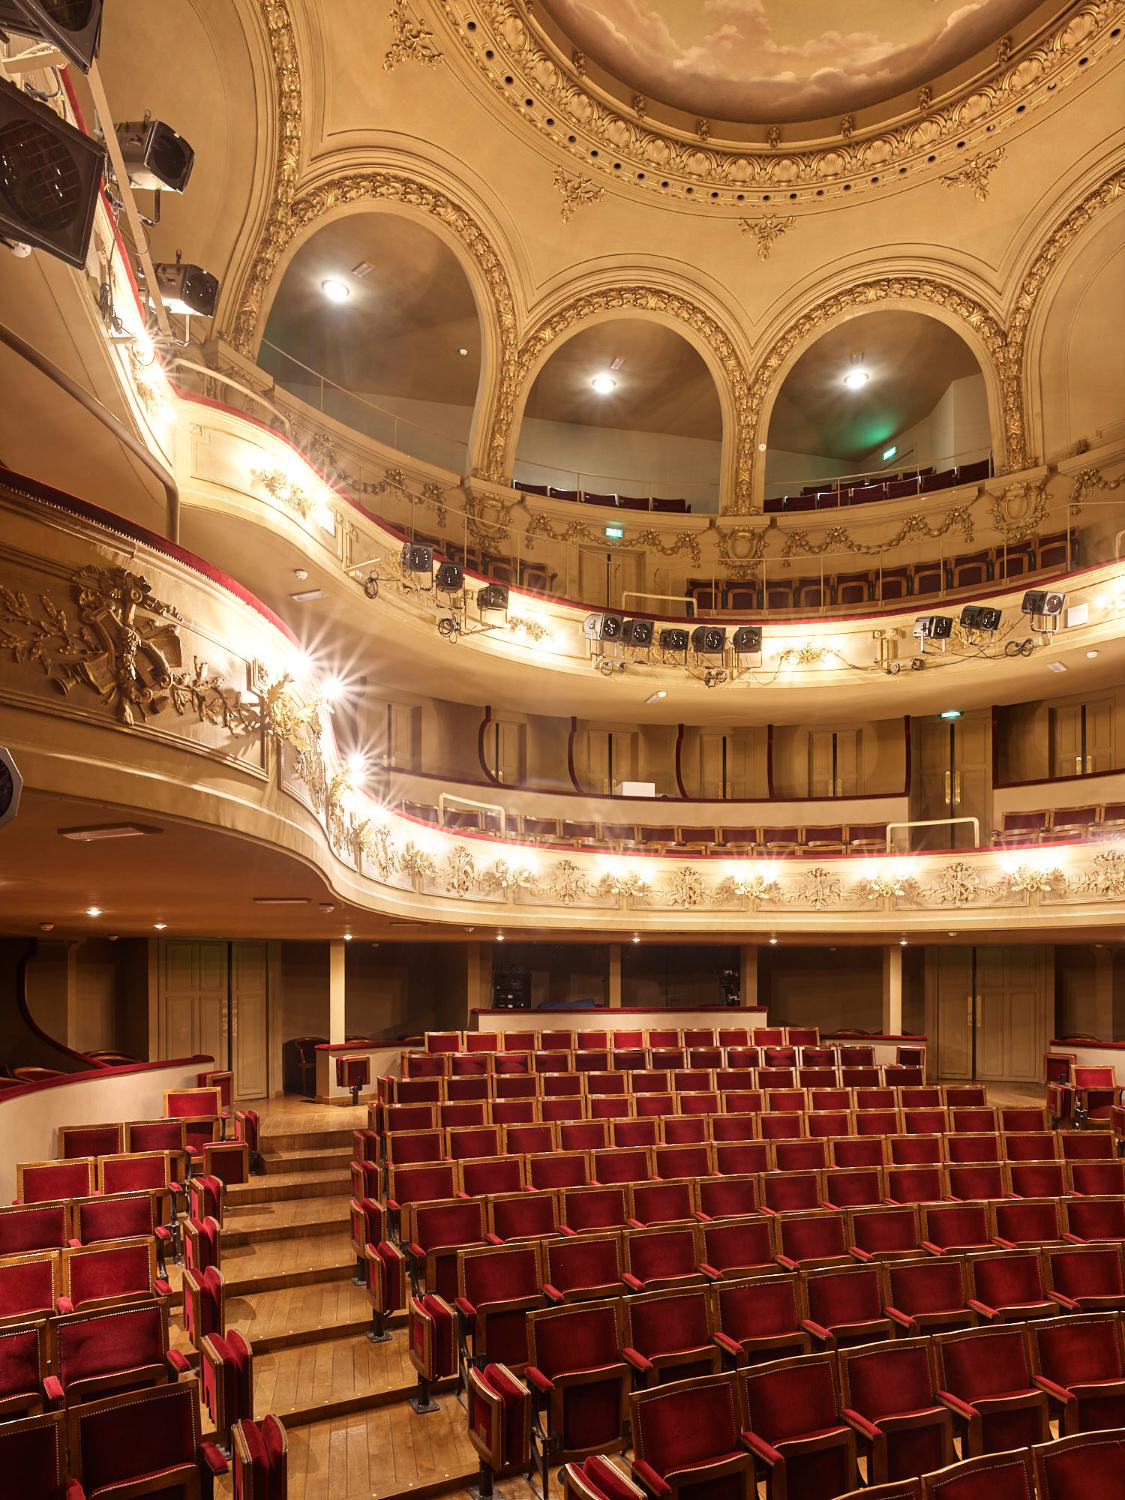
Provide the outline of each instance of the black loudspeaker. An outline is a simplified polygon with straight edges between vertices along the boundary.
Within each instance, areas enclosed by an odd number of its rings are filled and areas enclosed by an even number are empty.
[[[509,602],[509,590],[507,584],[491,583],[479,591],[476,597],[479,610],[507,611]]]
[[[168,310],[182,315],[213,316],[217,305],[220,283],[215,277],[198,266],[177,261],[172,263],[156,263],[154,267],[157,283],[157,293]]]
[[[137,189],[181,193],[186,189],[194,161],[194,151],[187,141],[161,120],[145,120],[118,124],[115,129],[127,170],[130,184]]]
[[[85,264],[106,155],[99,144],[6,81],[0,80],[0,236],[41,249],[80,269]]]
[[[1059,592],[1050,590],[1032,590],[1024,594],[1021,607],[1024,614],[1055,618],[1061,614],[1065,604],[1065,595]]]
[[[0,29],[39,38],[55,45],[67,58],[84,72],[88,71],[98,52],[103,5],[103,0],[0,0]]]
[[[492,1002],[494,1009],[520,1010],[530,1010],[532,1001],[531,988],[531,976],[528,970],[512,969],[506,972],[494,974]]]
[[[691,636],[692,649],[698,654],[720,654],[724,651],[726,643],[726,628],[709,625],[699,625],[693,629]]]
[[[461,564],[449,561],[443,561],[439,566],[434,580],[436,588],[445,592],[452,593],[459,592],[464,586],[464,570]]]
[[[661,651],[686,653],[689,642],[689,634],[687,630],[679,627],[674,627],[660,630],[658,638],[658,643]]]
[[[611,614],[595,614],[587,617],[584,623],[584,632],[586,639],[616,641],[622,638],[624,622],[623,617]]]
[[[403,545],[401,560],[403,570],[409,573],[432,574],[433,566],[433,549],[430,545],[416,542],[409,542]]]
[[[652,620],[638,619],[624,621],[622,632],[622,640],[624,645],[639,648],[646,648],[652,645],[654,634],[654,626]]]
[[[998,629],[1001,618],[1001,610],[992,606],[967,605],[961,610],[960,625],[965,630],[994,632]]]
[[[953,620],[951,616],[932,614],[918,617],[913,626],[913,635],[918,638],[939,639],[946,639],[950,637],[952,632]]]
[[[732,638],[732,649],[737,654],[757,654],[761,652],[763,634],[761,626],[744,626],[736,629]]]

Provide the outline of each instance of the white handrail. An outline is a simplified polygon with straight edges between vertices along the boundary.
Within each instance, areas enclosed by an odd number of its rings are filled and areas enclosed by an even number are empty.
[[[891,838],[892,830],[918,828],[934,826],[948,826],[959,823],[969,823],[973,825],[975,847],[980,848],[980,828],[979,819],[973,815],[956,817],[888,823],[886,827],[886,852],[892,853]]]

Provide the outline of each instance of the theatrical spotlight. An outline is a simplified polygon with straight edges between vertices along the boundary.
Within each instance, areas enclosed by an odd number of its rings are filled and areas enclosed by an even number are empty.
[[[732,641],[732,650],[736,658],[761,654],[763,635],[762,626],[743,626],[736,629],[733,634]]]
[[[464,588],[464,570],[461,564],[451,561],[444,561],[439,564],[437,572],[434,578],[434,585],[437,590],[451,594],[459,592]]]
[[[622,638],[625,622],[622,616],[607,613],[603,614],[592,614],[586,617],[583,627],[585,638],[592,641],[617,641]]]
[[[643,619],[632,619],[624,621],[622,629],[621,638],[625,646],[641,649],[651,647],[654,636],[654,625],[651,620]]]
[[[990,638],[995,636],[1001,621],[1001,610],[994,607],[968,604],[963,607],[959,621],[961,629],[968,634]]]
[[[490,583],[476,594],[477,607],[480,612],[491,611],[507,612],[509,602],[509,590],[507,585],[498,583]]]
[[[699,655],[721,655],[726,648],[726,627],[703,624],[694,628],[691,634],[691,643],[693,651]]]
[[[689,643],[689,633],[686,629],[678,627],[660,629],[658,637],[658,644],[660,651],[668,653],[677,653],[686,655]]]
[[[0,29],[38,38],[57,47],[67,58],[84,72],[88,72],[98,52],[103,5],[100,0],[49,0],[0,0]]]
[[[918,617],[913,626],[913,635],[918,640],[919,654],[912,662],[913,669],[919,670],[925,667],[924,659],[927,642],[937,642],[939,650],[944,653],[946,649],[946,643],[951,635],[953,626],[952,616],[933,614]]]
[[[116,125],[115,129],[131,187],[145,191],[183,193],[190,177],[194,161],[194,151],[188,142],[164,122],[147,118],[141,121],[124,122]]]
[[[428,544],[411,541],[403,545],[401,556],[401,565],[404,572],[412,574],[422,574],[433,577],[433,548]]]
[[[98,143],[61,118],[46,104],[36,101],[10,83],[0,79],[0,238],[12,245],[24,245],[44,250],[78,269],[85,266],[106,155]],[[5,23],[0,9],[0,27]]]
[[[157,282],[156,291],[168,312],[187,316],[213,317],[216,308],[220,285],[217,279],[197,265],[183,263],[178,254],[175,263],[157,263],[153,267]]]
[[[1052,590],[1039,589],[1027,591],[1024,595],[1021,604],[1022,613],[1030,617],[1030,629],[1041,632],[1050,632],[1056,630],[1066,602],[1066,594]]]

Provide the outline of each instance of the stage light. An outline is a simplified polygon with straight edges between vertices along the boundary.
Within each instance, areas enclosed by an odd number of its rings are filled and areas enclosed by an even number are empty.
[[[158,922],[153,924],[154,926],[154,930],[161,931],[166,930],[168,924],[162,922]]]
[[[763,636],[762,627],[756,626],[742,626],[735,630],[732,639],[732,649],[736,655],[752,655],[761,653]]]
[[[591,381],[591,388],[598,394],[602,396],[609,396],[616,388],[616,382],[610,374],[602,372],[594,376]]]
[[[585,618],[583,629],[587,640],[617,641],[621,639],[625,622],[621,615],[608,614],[592,614]]]
[[[78,269],[85,266],[106,155],[98,143],[55,114],[54,110],[0,79],[0,234],[7,240],[44,250]]]
[[[509,590],[507,584],[491,583],[477,593],[476,600],[479,611],[507,611],[509,602]]]
[[[0,29],[38,38],[45,42],[53,43],[67,58],[84,72],[88,72],[98,53],[103,5],[101,0],[17,0],[0,0]]]
[[[346,763],[346,770],[349,782],[354,787],[362,786],[366,780],[367,770],[367,757],[361,752],[356,752],[348,756]]]
[[[631,619],[624,622],[621,633],[623,644],[636,648],[646,648],[652,645],[654,634],[654,625],[652,621],[647,619]]]
[[[343,680],[335,675],[329,675],[324,680],[321,686],[321,695],[329,703],[336,703],[344,696],[346,689]]]
[[[194,161],[194,151],[190,144],[165,122],[147,119],[118,123],[115,130],[126,167],[130,186],[141,190],[183,193],[190,177]]]
[[[921,640],[931,639],[936,640],[944,640],[949,638],[952,632],[953,620],[951,616],[932,614],[917,617],[913,627],[913,635]]]
[[[771,935],[768,940],[769,945],[773,946],[778,944],[779,940],[776,935]]]
[[[635,944],[639,944],[641,940],[640,935],[636,933],[633,933],[631,941]]]
[[[705,655],[713,655],[720,654],[724,651],[726,644],[726,631],[725,627],[703,624],[694,628],[691,634],[691,645],[696,654]]]
[[[678,627],[673,627],[660,630],[658,637],[658,644],[660,649],[665,652],[686,653],[689,643],[689,633],[686,629]]]
[[[1057,620],[1065,608],[1066,597],[1064,593],[1051,590],[1030,590],[1024,594],[1021,604],[1022,612],[1030,616]]]
[[[156,289],[167,311],[186,316],[212,317],[216,309],[220,284],[217,279],[197,265],[184,263],[177,258],[175,263],[155,263]]]
[[[963,630],[984,634],[995,635],[1001,620],[1001,610],[994,607],[969,604],[963,607],[959,622]]]
[[[439,566],[434,579],[435,588],[448,593],[456,593],[464,588],[464,570],[461,564],[450,561],[443,561]]]
[[[401,564],[403,571],[409,573],[433,575],[433,548],[429,544],[414,542],[408,542],[403,545],[401,556]]]

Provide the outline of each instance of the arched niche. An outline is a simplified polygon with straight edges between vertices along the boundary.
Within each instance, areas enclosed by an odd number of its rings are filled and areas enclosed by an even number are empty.
[[[653,509],[676,510],[680,501],[694,512],[713,513],[719,511],[732,415],[712,352],[688,336],[675,319],[617,311],[587,318],[544,346],[530,364],[515,411],[511,443],[511,472],[515,482],[548,490],[634,500],[642,510],[653,497],[670,503]],[[610,380],[614,387],[600,393],[594,382]]]
[[[500,345],[493,302],[475,261],[442,222],[407,203],[360,200],[343,204],[311,222],[289,245],[275,273],[256,361],[285,389],[349,427],[401,451],[461,474],[467,472],[484,401],[482,375],[496,367]],[[325,294],[324,282],[341,282],[349,294],[336,302]]]
[[[823,331],[794,350],[777,382],[764,424],[764,498],[772,503],[796,497],[817,484],[857,475],[886,476],[917,468],[941,472],[993,458],[997,392],[992,391],[979,353],[959,328],[916,307],[886,307],[833,319]]]

